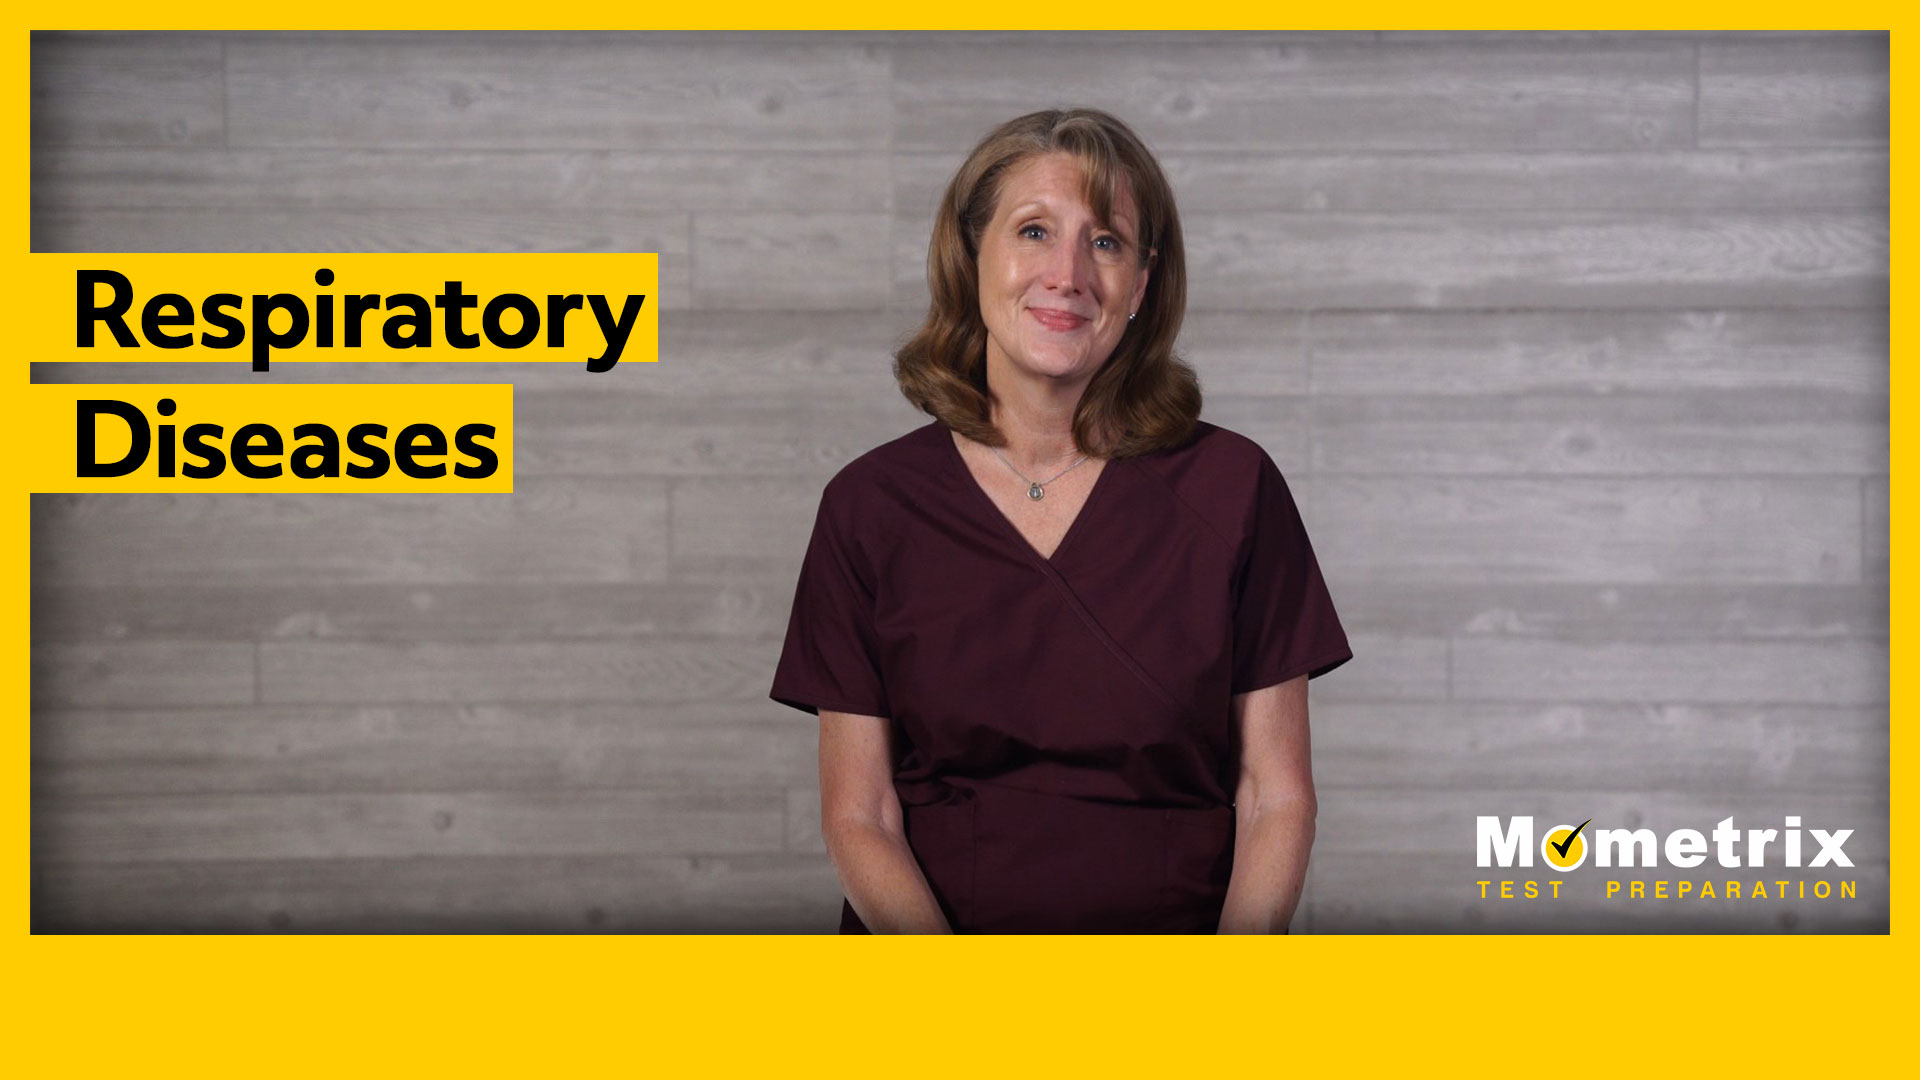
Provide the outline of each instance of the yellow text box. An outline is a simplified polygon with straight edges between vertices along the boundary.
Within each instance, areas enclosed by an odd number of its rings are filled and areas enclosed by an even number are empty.
[[[531,361],[575,363],[595,371],[658,358],[657,254],[291,253],[99,254],[35,253],[25,283],[27,310],[41,313],[27,323],[25,357],[31,361],[240,362],[267,371],[274,362]]]
[[[407,384],[244,385],[218,384],[34,384],[29,386],[28,428],[34,452],[18,460],[33,492],[509,492],[513,490],[512,386],[508,384],[411,385]]]

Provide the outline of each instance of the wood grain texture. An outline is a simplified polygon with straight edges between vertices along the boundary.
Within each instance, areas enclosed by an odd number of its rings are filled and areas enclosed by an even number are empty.
[[[1700,145],[1707,147],[1754,145],[1805,146],[1885,146],[1889,138],[1888,36],[1882,33],[1793,39],[1708,41],[1700,44]]]
[[[254,646],[244,643],[146,641],[41,644],[31,649],[31,692],[34,708],[193,705],[245,705],[258,701]]]
[[[1560,702],[1778,703],[1864,705],[1887,702],[1888,653],[1885,642],[1615,642],[1607,643],[1461,638],[1451,643],[1453,697],[1462,700]]]
[[[1633,583],[1669,582],[1847,583],[1861,578],[1859,483],[1846,478],[1513,478],[1395,475],[1315,479],[1308,523],[1317,546],[1327,545],[1322,567],[1337,577],[1390,581]]]
[[[861,43],[740,44],[679,42],[638,35],[573,42],[523,34],[448,40],[429,35],[369,42],[290,37],[236,41],[229,45],[229,144],[238,147],[385,147],[649,150],[866,149],[886,146],[889,55],[881,46]]]
[[[1206,399],[1206,408],[1215,408],[1227,398],[1240,395],[1290,395],[1307,393],[1310,387],[1308,331],[1309,315],[1285,311],[1198,311],[1188,314],[1176,346],[1181,357],[1197,370]],[[1212,417],[1203,410],[1203,419]]]
[[[608,789],[533,792],[299,793],[76,797],[35,805],[32,821],[34,848],[52,860],[89,863],[125,863],[267,859],[410,858],[440,856],[660,855],[698,851],[722,855],[780,851],[785,801],[778,791],[731,788],[692,794]]]
[[[1033,108],[1093,101],[1126,118],[1156,151],[1203,149],[1640,149],[1692,144],[1693,48],[1684,42],[1563,42],[1516,40],[1408,45],[1362,42],[1240,45],[1225,37],[1205,44],[1001,44],[973,47],[899,44],[894,47],[894,138],[899,150],[939,152],[970,146],[994,124]]]
[[[1843,794],[1884,789],[1888,779],[1888,718],[1885,708],[1873,705],[1510,704],[1487,702],[1353,702],[1330,698],[1316,704],[1312,720],[1316,784],[1358,796],[1357,789],[1475,792],[1511,787],[1597,789],[1630,784],[1648,792],[1778,792]]]
[[[35,641],[138,640],[260,640],[313,639],[398,642],[415,641],[609,640],[643,638],[777,637],[785,631],[797,568],[786,567],[761,582],[746,577],[717,582],[580,582],[526,581],[274,584],[100,585],[36,587],[32,595],[32,633]]]
[[[35,33],[31,41],[31,138],[34,146],[111,146],[144,147],[219,146],[225,141],[224,43],[216,36],[176,34],[90,35]]]
[[[673,536],[671,553],[673,572],[679,579],[722,581],[741,576],[767,576],[784,569],[795,573],[805,551],[828,474],[811,478],[717,477],[676,480],[672,487]]]
[[[190,709],[40,710],[33,718],[32,775],[35,798],[63,800],[106,795],[209,795],[217,793],[396,793],[450,791],[588,792],[609,788],[635,788],[664,793],[695,793],[731,785],[751,788],[812,783],[816,770],[814,725],[790,722],[758,703],[695,702],[680,704],[522,706],[478,705],[203,707]]]
[[[284,149],[47,148],[32,155],[32,190],[35,209],[345,209],[638,211],[642,212],[885,211],[889,196],[889,160],[882,152],[582,150]],[[1844,169],[1827,169],[1838,182]]]
[[[1866,395],[1759,390],[1685,394],[1366,397],[1323,396],[1312,403],[1313,469],[1327,472],[1377,474],[1586,474],[1670,476],[1694,474],[1859,475],[1885,471],[1888,448],[1883,399]]]
[[[561,704],[715,701],[759,701],[765,697],[779,650],[779,641],[673,639],[647,642],[377,643],[318,641],[269,642],[258,645],[261,701],[271,704],[438,703],[538,703]]]
[[[1739,390],[1834,391],[1885,396],[1888,386],[1888,326],[1884,309],[1791,310],[1743,309],[1685,311],[1579,309],[1541,312],[1401,311],[1315,313],[1311,319],[1312,387],[1316,394],[1496,394],[1578,392],[1666,394]]]
[[[886,263],[889,216],[884,213],[841,214],[812,212],[808,213],[695,214],[693,224],[693,289],[696,306],[703,309],[744,310],[827,309],[836,310],[884,307],[890,297]]]
[[[1410,307],[1623,308],[1884,306],[1887,302],[1887,216],[1876,211],[1690,212],[1666,215],[1588,211],[1501,212],[1484,214],[1286,214],[1247,212],[1190,215],[1185,221],[1193,307],[1368,308]],[[901,266],[917,259],[909,248]]]
[[[664,482],[649,477],[528,479],[513,494],[260,494],[243,497],[190,494],[37,495],[33,497],[34,579],[39,584],[127,585],[236,584],[552,582],[660,580],[666,570],[667,508]]]
[[[682,933],[835,933],[842,897],[832,867],[815,855],[426,856],[407,858],[181,861],[161,863],[35,863],[31,886],[34,932],[365,932],[369,929],[414,933],[589,932]]]
[[[1882,475],[1863,478],[1862,486],[1863,506],[1863,580],[1884,585],[1889,581],[1890,563],[1890,477]]]
[[[1888,596],[1883,584],[1755,584],[1666,582],[1588,585],[1534,582],[1399,582],[1344,575],[1331,585],[1342,617],[1362,626],[1385,627],[1420,634],[1556,639],[1566,641],[1648,641],[1805,639],[1843,641],[1885,637],[1888,619]],[[1326,552],[1321,560],[1338,559],[1338,552]]]

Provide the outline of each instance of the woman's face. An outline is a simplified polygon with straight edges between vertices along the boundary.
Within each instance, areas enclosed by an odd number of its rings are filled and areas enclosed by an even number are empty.
[[[1012,167],[1004,177],[995,212],[978,245],[979,304],[988,334],[988,368],[1073,383],[1089,380],[1112,354],[1143,298],[1149,274],[1137,247],[1138,215],[1130,188],[1123,182],[1114,200],[1111,222],[1099,222],[1083,196],[1084,173],[1072,155],[1055,153],[1033,156]]]

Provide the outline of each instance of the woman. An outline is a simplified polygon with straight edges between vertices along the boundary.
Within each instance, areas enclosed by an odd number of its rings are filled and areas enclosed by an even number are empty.
[[[1352,657],[1282,474],[1255,442],[1198,420],[1201,396],[1192,371],[1172,354],[1185,303],[1183,248],[1173,198],[1158,164],[1129,128],[1101,111],[1039,111],[1006,123],[977,146],[947,188],[929,247],[930,313],[896,357],[896,376],[907,397],[936,420],[851,462],[825,488],[771,697],[819,716],[823,830],[846,893],[841,932],[1284,932],[1298,901],[1314,826],[1305,683]]]

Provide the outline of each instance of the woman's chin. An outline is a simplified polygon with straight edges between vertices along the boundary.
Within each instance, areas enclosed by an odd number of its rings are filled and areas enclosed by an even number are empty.
[[[1076,352],[1070,355],[1052,355],[1042,354],[1033,356],[1028,363],[1020,366],[1021,371],[1029,376],[1054,382],[1064,382],[1069,383],[1089,379],[1098,369],[1099,365],[1084,354]]]

